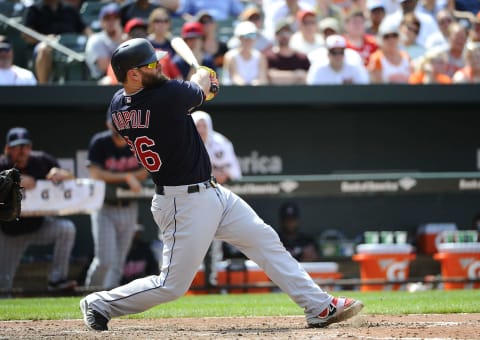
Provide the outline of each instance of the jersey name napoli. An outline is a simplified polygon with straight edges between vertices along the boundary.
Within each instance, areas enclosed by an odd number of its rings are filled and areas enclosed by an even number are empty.
[[[114,127],[125,139],[138,160],[151,175],[155,184],[169,186],[185,185],[201,182],[210,178],[211,172],[211,166],[208,154],[198,133],[189,112],[203,103],[203,93],[199,86],[187,81],[170,80],[157,87],[146,88],[135,94],[127,96],[122,88],[114,94],[110,107],[110,113]]]

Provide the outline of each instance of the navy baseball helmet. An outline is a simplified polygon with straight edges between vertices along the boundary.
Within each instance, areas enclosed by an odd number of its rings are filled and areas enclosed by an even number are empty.
[[[147,65],[163,58],[168,53],[164,51],[155,51],[151,43],[147,40],[143,38],[135,38],[126,41],[119,45],[112,55],[111,64],[116,77],[121,83],[125,80],[127,71],[133,68]]]

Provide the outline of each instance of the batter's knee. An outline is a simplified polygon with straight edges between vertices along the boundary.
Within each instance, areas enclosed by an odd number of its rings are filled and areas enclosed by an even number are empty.
[[[176,300],[184,296],[186,293],[188,289],[188,288],[185,289],[181,287],[172,287],[172,289],[167,289],[166,292],[169,296],[169,300],[171,301]]]
[[[190,286],[190,283],[185,284],[176,282],[175,285],[170,285],[169,282],[164,282],[162,276],[163,275],[154,275],[149,278],[153,283],[156,287],[162,287],[162,293],[168,301],[172,301],[184,296],[187,292]]]

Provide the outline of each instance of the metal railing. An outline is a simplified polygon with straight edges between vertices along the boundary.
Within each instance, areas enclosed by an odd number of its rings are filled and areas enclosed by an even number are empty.
[[[37,40],[45,43],[52,48],[57,51],[67,56],[69,61],[85,62],[85,53],[80,53],[71,49],[58,42],[58,38],[45,35],[38,32],[20,23],[13,18],[9,18],[4,15],[0,13],[0,22],[9,26],[19,31],[24,34],[29,36]]]

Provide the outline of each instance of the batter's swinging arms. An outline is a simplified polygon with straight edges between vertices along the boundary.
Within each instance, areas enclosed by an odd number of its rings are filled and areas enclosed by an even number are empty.
[[[199,68],[188,81],[169,80],[163,75],[159,61],[167,52],[156,53],[150,43],[144,39],[132,39],[121,44],[113,54],[111,62],[114,72],[124,86],[113,97],[110,107],[113,123],[120,134],[125,138],[141,164],[149,171],[156,186],[156,193],[152,199],[151,211],[163,237],[163,263],[160,275],[142,278],[111,290],[92,293],[81,300],[80,305],[86,326],[93,330],[108,330],[107,323],[113,317],[142,312],[156,305],[177,299],[187,291],[203,259],[212,240],[216,238],[234,245],[263,269],[270,278],[304,310],[308,327],[324,327],[332,323],[343,321],[357,314],[363,307],[362,302],[344,297],[334,297],[323,291],[310,277],[299,263],[286,251],[275,231],[260,218],[250,206],[234,193],[220,185],[211,176],[211,166],[208,155],[189,113],[203,102],[210,93],[212,83],[219,85],[215,76],[205,68]]]

